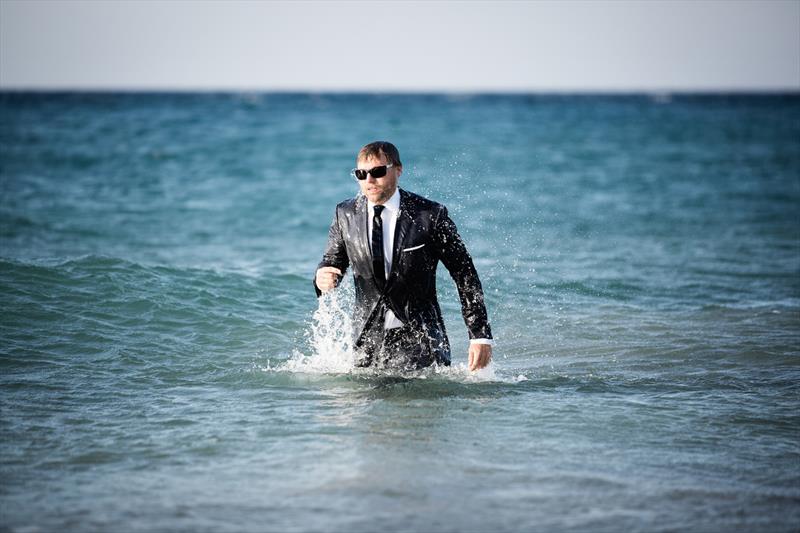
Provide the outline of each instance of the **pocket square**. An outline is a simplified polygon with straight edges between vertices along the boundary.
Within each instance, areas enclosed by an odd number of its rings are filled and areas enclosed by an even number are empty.
[[[422,244],[420,245],[408,248],[402,250],[402,252],[406,252],[416,250],[421,248],[425,246],[425,244]]]

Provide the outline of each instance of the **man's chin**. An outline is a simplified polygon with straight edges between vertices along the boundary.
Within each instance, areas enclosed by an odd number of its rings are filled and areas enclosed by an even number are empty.
[[[383,199],[383,195],[378,193],[365,193],[365,195],[370,202],[375,203],[381,203]]]

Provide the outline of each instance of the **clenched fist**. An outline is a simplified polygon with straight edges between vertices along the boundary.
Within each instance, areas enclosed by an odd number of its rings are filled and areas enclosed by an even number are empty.
[[[341,270],[335,267],[322,267],[317,270],[315,278],[315,282],[318,288],[323,292],[328,292],[337,286],[339,280],[342,276]]]

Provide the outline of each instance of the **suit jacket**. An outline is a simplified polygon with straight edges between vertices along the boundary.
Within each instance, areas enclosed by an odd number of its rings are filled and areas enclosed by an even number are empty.
[[[400,189],[400,211],[395,230],[391,270],[382,289],[375,282],[368,228],[372,218],[368,216],[367,198],[361,195],[338,204],[330,229],[326,248],[318,268],[325,266],[338,267],[343,273],[352,265],[355,285],[355,301],[353,321],[354,347],[359,348],[371,339],[382,334],[386,309],[391,309],[397,318],[417,331],[426,333],[430,351],[437,361],[450,361],[450,347],[436,293],[436,270],[439,260],[447,268],[458,289],[464,320],[471,338],[492,338],[480,281],[471,258],[444,206],[418,195]],[[322,293],[314,284],[318,296]]]

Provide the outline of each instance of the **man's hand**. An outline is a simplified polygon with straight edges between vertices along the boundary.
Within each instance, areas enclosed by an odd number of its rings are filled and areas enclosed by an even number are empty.
[[[488,365],[492,356],[492,346],[488,344],[470,343],[469,352],[469,370],[472,371],[480,369]]]
[[[338,283],[338,279],[342,276],[341,270],[335,267],[322,267],[316,271],[315,282],[318,288],[323,292],[327,292],[336,287]]]

